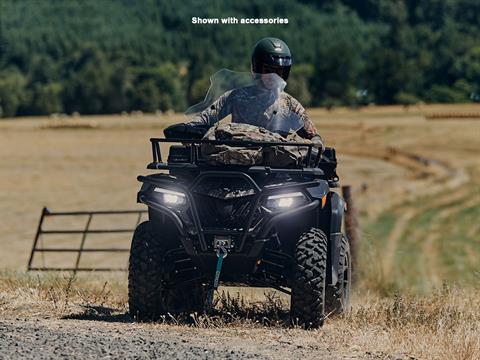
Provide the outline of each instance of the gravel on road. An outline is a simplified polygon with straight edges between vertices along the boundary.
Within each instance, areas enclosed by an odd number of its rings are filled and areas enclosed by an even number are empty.
[[[238,329],[200,329],[169,325],[139,324],[125,321],[117,322],[107,322],[63,319],[2,319],[0,323],[0,359],[152,359],[156,358],[181,359],[320,359],[384,359],[386,355],[378,354],[349,352],[344,354],[333,352],[327,348],[298,343],[285,337],[282,330],[265,337],[261,329],[256,337],[255,331]]]

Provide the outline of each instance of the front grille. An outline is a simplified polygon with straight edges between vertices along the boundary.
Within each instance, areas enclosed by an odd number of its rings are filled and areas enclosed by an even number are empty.
[[[252,196],[248,196],[234,199],[221,199],[209,196],[208,195],[196,194],[194,197],[202,228],[236,230],[243,230],[245,227],[253,207],[254,207]]]
[[[240,176],[221,176],[216,175],[203,178],[192,190],[192,193],[202,228],[206,230],[223,230],[235,232],[245,231],[247,224],[253,211],[255,211],[252,224],[254,225],[260,220],[260,210],[255,208],[256,196],[258,192],[255,185],[248,178]]]

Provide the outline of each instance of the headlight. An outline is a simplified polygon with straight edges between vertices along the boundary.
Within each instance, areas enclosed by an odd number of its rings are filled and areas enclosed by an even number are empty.
[[[297,207],[308,203],[308,200],[305,195],[301,192],[292,192],[294,193],[289,193],[267,196],[266,207],[272,211],[285,210]]]
[[[153,192],[159,192],[162,196],[162,201],[165,205],[169,206],[176,205],[174,206],[180,205],[184,205],[186,202],[186,197],[184,193],[179,192],[166,189],[157,187],[155,187]]]

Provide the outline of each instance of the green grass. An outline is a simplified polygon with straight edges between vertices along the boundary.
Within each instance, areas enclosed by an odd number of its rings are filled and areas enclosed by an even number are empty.
[[[359,265],[359,272],[358,279],[361,286],[385,296],[392,294],[397,288],[395,284],[385,279],[382,269],[382,254],[384,251],[388,234],[392,231],[396,217],[393,212],[385,212],[374,221],[366,222],[362,236],[360,252],[358,261]]]
[[[471,206],[461,209],[462,203],[471,198],[471,194],[446,204],[431,209],[428,205],[433,203],[437,197],[428,197],[405,204],[394,212],[386,212],[375,220],[366,224],[364,233],[360,263],[362,268],[362,276],[367,286],[376,289],[388,292],[407,289],[417,293],[424,293],[430,291],[432,287],[428,274],[430,265],[427,260],[428,255],[425,251],[435,251],[434,256],[438,257],[435,262],[437,266],[433,271],[441,281],[452,284],[460,284],[467,287],[478,286],[480,282],[480,238],[478,233],[472,231],[472,227],[477,225],[480,218],[480,205]],[[387,280],[377,265],[385,249],[388,237],[392,230],[398,215],[413,207],[421,212],[411,220],[397,244],[393,271]],[[425,242],[432,231],[436,234],[432,248],[425,248]],[[458,212],[454,212],[446,218],[439,218],[443,211],[451,208],[458,208]]]
[[[478,284],[479,280],[478,273],[480,270],[479,259],[480,261],[480,240],[479,233],[469,234],[471,227],[477,225],[480,218],[480,205],[464,208],[456,214],[455,218],[443,224],[442,230],[442,235],[440,239],[441,255],[442,265],[449,270],[448,275],[448,280],[462,283],[467,285]]]
[[[385,240],[388,236],[388,235],[392,230],[396,219],[396,215],[392,212],[386,212],[381,215],[374,221],[367,223],[363,232],[363,241],[362,246],[369,247],[373,246],[383,248],[385,245]]]

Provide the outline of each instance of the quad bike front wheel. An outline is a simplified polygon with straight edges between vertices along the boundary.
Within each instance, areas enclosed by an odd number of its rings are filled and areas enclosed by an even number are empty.
[[[337,284],[333,286],[327,286],[326,293],[326,313],[338,315],[345,311],[348,308],[350,300],[351,278],[351,256],[349,243],[347,238],[344,235],[342,238],[340,252],[340,260]]]
[[[294,324],[298,324],[306,328],[317,328],[323,325],[325,314],[325,294],[327,267],[327,248],[328,240],[326,234],[321,230],[317,228],[313,228],[301,235],[296,245],[295,254],[295,264],[291,300],[291,318]]]
[[[164,258],[165,250],[162,245],[168,243],[167,239],[163,239],[159,237],[172,236],[167,231],[160,235],[154,235],[149,221],[140,224],[136,229],[132,241],[129,262],[128,287],[129,312],[132,317],[139,321],[156,321],[163,315],[173,314],[199,312],[203,311],[205,298],[202,284],[196,282],[168,287],[164,279],[169,278],[164,266]]]

